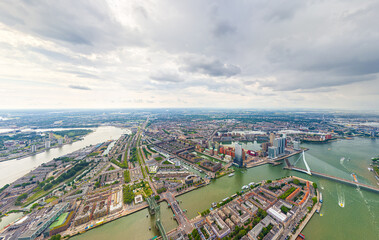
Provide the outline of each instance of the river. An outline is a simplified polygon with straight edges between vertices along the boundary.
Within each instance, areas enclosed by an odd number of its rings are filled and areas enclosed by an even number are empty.
[[[209,207],[212,202],[217,202],[241,189],[241,187],[253,181],[257,182],[263,180],[280,178],[285,176],[294,175],[316,182],[323,194],[323,205],[321,211],[322,216],[315,214],[303,231],[307,240],[328,239],[335,239],[339,240],[354,239],[376,240],[379,235],[379,194],[367,191],[332,181],[288,170],[283,170],[281,166],[264,165],[246,170],[237,169],[233,177],[223,177],[213,181],[207,186],[178,197],[182,209],[186,209],[188,218],[192,218]],[[350,173],[355,172],[360,182],[375,185],[376,181],[372,172],[367,170],[371,157],[379,155],[379,141],[369,139],[357,138],[353,140],[341,140],[325,144],[303,144],[302,147],[311,148],[306,153],[306,160],[312,170],[352,180]],[[146,218],[147,209],[134,214],[127,216],[73,238],[77,239],[89,239],[98,240],[108,238],[119,239],[127,237],[131,239],[147,239],[153,237],[156,232],[148,231],[149,226],[154,230],[154,222]],[[172,223],[171,210],[162,206],[162,220],[167,232],[177,226]],[[247,143],[246,148],[256,149],[256,143]],[[337,203],[342,200],[346,206],[342,209]],[[289,159],[293,164],[299,156],[295,156]],[[303,164],[300,160],[296,166],[303,167]],[[346,157],[344,161],[340,161],[342,157]]]
[[[57,148],[53,148],[47,151],[28,157],[19,159],[19,160],[16,159],[8,161],[0,162],[0,187],[4,186],[5,184],[10,183],[21,177],[37,167],[43,163],[50,161],[54,158],[73,152],[87,146],[97,144],[111,139],[114,140],[119,138],[123,134],[130,133],[130,130],[109,126],[104,126],[95,128],[93,132],[85,136],[84,136],[83,140],[68,144],[62,146]]]

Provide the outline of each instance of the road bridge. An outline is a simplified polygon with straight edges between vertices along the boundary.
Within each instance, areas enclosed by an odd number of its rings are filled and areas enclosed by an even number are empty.
[[[179,227],[187,233],[190,233],[193,229],[193,227],[191,223],[181,208],[180,208],[178,203],[174,196],[171,192],[166,192],[162,194],[163,197],[170,205],[174,214],[175,214],[175,218],[178,223]]]
[[[298,162],[296,161],[294,165],[293,165],[286,159],[285,161],[287,165],[287,166],[283,168],[287,169],[292,170],[308,174],[308,175],[312,175],[332,180],[342,183],[362,188],[371,191],[378,193],[379,193],[379,188],[369,185],[341,178],[326,174],[317,172],[315,171],[311,171],[305,159],[305,155],[303,151],[302,156],[303,160],[307,169],[304,169],[293,166]]]
[[[149,212],[151,215],[155,215],[155,223],[161,235],[163,240],[168,240],[166,232],[161,221],[160,208],[160,206],[158,205],[153,197],[148,197],[147,200],[149,207]]]

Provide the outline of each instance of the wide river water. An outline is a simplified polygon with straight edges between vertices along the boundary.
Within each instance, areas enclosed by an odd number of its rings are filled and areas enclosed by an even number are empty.
[[[323,205],[321,211],[322,216],[316,213],[303,231],[307,240],[326,239],[342,240],[351,239],[377,240],[379,235],[379,194],[317,177],[282,169],[282,165],[276,166],[265,165],[245,170],[237,169],[233,177],[226,176],[213,181],[207,186],[183,195],[177,198],[182,208],[187,210],[187,217],[192,218],[209,207],[212,202],[218,202],[224,198],[233,194],[246,184],[263,180],[280,178],[285,176],[294,175],[316,182],[323,194]],[[312,170],[352,180],[351,173],[355,172],[360,182],[378,186],[372,172],[368,171],[371,157],[379,155],[379,141],[369,139],[357,138],[353,140],[341,140],[322,145],[312,144],[305,144],[301,145],[311,149],[306,152],[306,160]],[[107,239],[148,239],[157,235],[152,218],[146,216],[149,212],[145,209],[136,213],[119,219],[89,231],[73,238],[78,240],[90,239],[94,240]],[[172,213],[165,203],[161,203],[162,222],[168,231],[176,227],[176,223],[172,219]],[[257,143],[249,143],[243,147],[254,149],[258,146]],[[295,156],[289,159],[293,164],[299,156]],[[300,160],[296,166],[305,167]],[[345,203],[343,208],[339,206],[339,202]],[[340,159],[345,156],[345,161]]]
[[[83,140],[68,144],[62,146],[57,148],[53,148],[47,151],[28,157],[19,159],[19,160],[16,159],[8,161],[0,162],[0,187],[12,182],[26,174],[40,165],[60,156],[73,152],[87,146],[96,144],[110,140],[118,139],[122,134],[130,133],[130,130],[109,126],[104,126],[93,129],[94,131],[88,135],[84,136]]]

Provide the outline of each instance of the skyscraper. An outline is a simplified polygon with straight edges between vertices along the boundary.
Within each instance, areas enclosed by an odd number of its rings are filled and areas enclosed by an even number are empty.
[[[51,142],[48,140],[46,140],[45,143],[45,147],[46,149],[50,148]]]
[[[31,152],[36,152],[37,148],[35,144],[31,145]]]
[[[270,145],[273,146],[275,137],[275,134],[274,133],[270,133]]]
[[[278,155],[278,147],[276,147],[272,146],[274,147],[269,147],[268,150],[268,154],[269,158],[270,158],[272,159],[277,157]]]
[[[274,142],[273,146],[276,147],[277,147],[278,151],[277,155],[280,155],[284,153],[285,149],[286,139],[284,138],[276,138],[274,141]]]
[[[237,166],[241,167],[243,166],[242,151],[242,145],[240,143],[236,143],[235,146],[235,155],[234,162]]]

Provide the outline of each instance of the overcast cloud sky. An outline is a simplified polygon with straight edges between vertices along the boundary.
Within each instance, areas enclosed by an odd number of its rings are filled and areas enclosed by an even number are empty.
[[[180,107],[263,108],[331,108],[361,110],[379,110],[379,1],[334,0],[322,1],[317,0],[213,1],[196,0],[184,1],[93,1],[28,1],[2,0],[0,4],[0,109],[27,108],[115,108]]]

